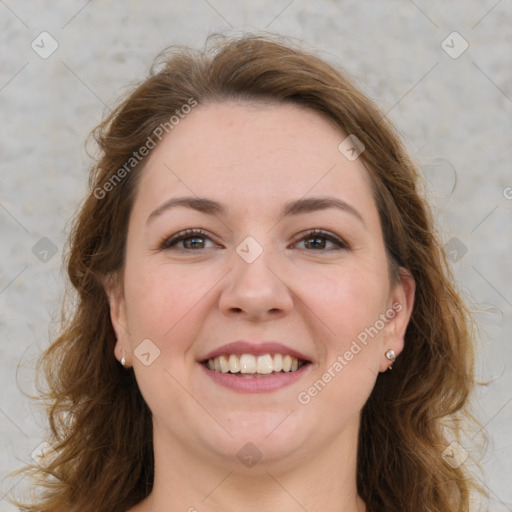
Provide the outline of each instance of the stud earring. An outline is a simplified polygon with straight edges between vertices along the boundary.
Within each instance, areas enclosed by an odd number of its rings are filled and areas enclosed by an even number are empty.
[[[121,360],[120,362],[123,367],[125,366],[126,360],[125,356],[125,352],[123,350],[123,355]]]
[[[386,358],[392,363],[388,367],[390,371],[392,368],[393,362],[395,361],[396,357],[394,350],[390,349],[385,354]]]

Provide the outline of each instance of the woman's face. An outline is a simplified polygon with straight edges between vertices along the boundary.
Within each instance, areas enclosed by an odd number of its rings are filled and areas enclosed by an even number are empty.
[[[110,291],[112,320],[117,334],[116,357],[126,354],[127,365],[133,365],[139,387],[153,414],[155,441],[189,457],[228,467],[269,463],[290,467],[340,446],[355,448],[360,412],[374,385],[378,374],[388,368],[387,349],[400,353],[411,308],[414,285],[410,277],[392,285],[377,210],[372,196],[369,178],[360,158],[340,143],[347,137],[316,113],[296,106],[224,103],[197,107],[153,149],[140,180],[130,220],[122,285]],[[282,366],[293,369],[298,355],[298,371],[283,372]]]

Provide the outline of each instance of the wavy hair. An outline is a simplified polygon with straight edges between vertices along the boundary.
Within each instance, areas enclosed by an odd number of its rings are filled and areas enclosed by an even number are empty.
[[[469,310],[456,290],[450,268],[435,230],[430,209],[420,190],[420,174],[385,115],[344,74],[320,58],[283,38],[249,35],[237,38],[210,38],[204,51],[175,46],[163,52],[152,66],[148,77],[134,88],[92,133],[101,151],[91,170],[89,192],[74,222],[66,257],[68,276],[73,287],[72,308],[62,322],[60,334],[42,355],[37,368],[47,379],[43,397],[47,406],[50,430],[49,441],[57,456],[25,469],[36,479],[38,498],[20,508],[34,512],[124,512],[150,494],[154,479],[151,412],[141,396],[132,370],[124,370],[113,355],[115,340],[104,283],[106,278],[123,270],[128,221],[137,188],[137,181],[147,159],[131,160],[162,125],[170,129],[169,118],[193,100],[199,105],[212,102],[258,100],[298,104],[327,117],[346,134],[354,134],[366,146],[361,158],[370,175],[391,269],[408,269],[416,283],[415,303],[402,351],[391,372],[381,373],[362,412],[357,461],[357,488],[369,512],[467,512],[471,491],[477,488],[471,473],[462,465],[454,467],[443,460],[442,451],[461,434],[461,420],[474,420],[469,411],[469,398],[474,386],[474,329]],[[444,424],[451,419],[450,431]]]

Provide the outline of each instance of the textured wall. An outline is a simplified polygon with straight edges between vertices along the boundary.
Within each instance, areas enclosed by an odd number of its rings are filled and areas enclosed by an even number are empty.
[[[490,492],[492,512],[512,511],[512,346],[510,342],[512,303],[511,237],[512,189],[512,67],[512,4],[510,0],[461,1],[393,0],[382,1],[302,0],[252,1],[204,0],[156,2],[78,0],[65,2],[0,0],[0,21],[2,45],[0,76],[1,121],[0,125],[1,163],[0,215],[1,239],[0,301],[1,305],[0,381],[1,475],[27,461],[44,438],[43,422],[34,406],[21,392],[33,392],[34,362],[56,327],[64,284],[62,252],[69,221],[85,191],[89,161],[84,149],[85,138],[129,82],[143,78],[152,59],[163,47],[176,42],[201,47],[207,34],[216,31],[235,33],[265,30],[298,37],[326,58],[355,76],[363,90],[388,112],[424,173],[426,186],[435,209],[442,238],[447,243],[457,281],[476,314],[482,335],[477,367],[480,378],[493,381],[477,393],[477,413],[491,439],[483,464],[483,482]],[[13,486],[24,487],[18,476],[0,483],[0,511],[13,510],[3,497]]]

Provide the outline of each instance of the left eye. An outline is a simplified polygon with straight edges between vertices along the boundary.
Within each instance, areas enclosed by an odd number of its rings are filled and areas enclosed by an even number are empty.
[[[306,249],[321,250],[332,250],[347,249],[348,247],[346,243],[339,239],[335,236],[327,232],[315,230],[316,231],[311,231],[301,238],[298,243],[304,243]],[[329,243],[334,245],[334,247],[329,248],[325,246],[329,244]]]

